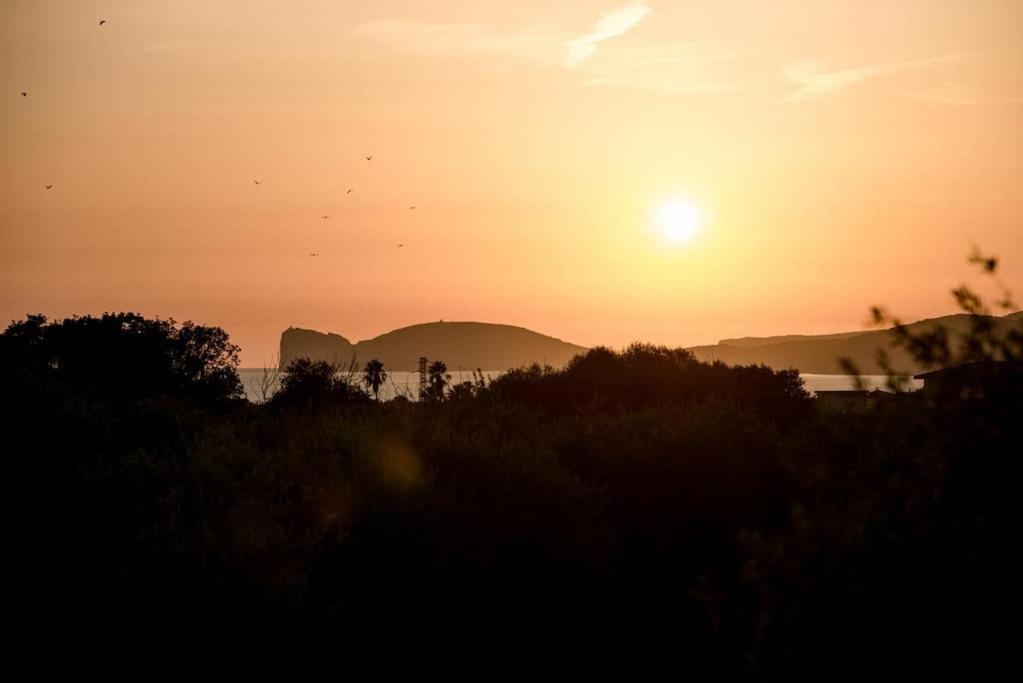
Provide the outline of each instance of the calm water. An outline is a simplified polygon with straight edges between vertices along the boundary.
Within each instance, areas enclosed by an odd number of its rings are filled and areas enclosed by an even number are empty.
[[[387,400],[402,395],[414,400],[418,397],[419,373],[414,372],[389,372],[387,381],[380,389],[380,399]],[[240,368],[239,372],[248,400],[261,403],[262,399],[265,372],[263,368]],[[472,380],[474,375],[471,371],[449,370],[452,384]],[[502,371],[483,371],[484,376],[491,379],[500,375]],[[356,379],[361,382],[361,373]]]
[[[854,377],[849,375],[804,374],[800,376],[804,379],[806,389],[811,392],[833,390],[856,389]],[[865,375],[861,377],[867,390],[879,389],[886,390],[888,377],[884,375]],[[923,380],[908,379],[907,389],[915,391],[923,387]]]
[[[414,400],[418,395],[418,372],[395,372],[390,374],[388,380],[380,391],[381,399],[387,400],[399,395],[404,395]],[[822,390],[838,390],[855,388],[853,377],[845,375],[804,374],[805,387],[811,392]],[[262,400],[261,384],[264,377],[264,370],[260,368],[241,368],[239,372],[247,397],[251,401],[258,402]],[[882,375],[868,375],[862,377],[868,389],[885,388],[887,377]],[[472,379],[472,372],[455,370],[451,372],[453,384]],[[919,389],[923,383],[918,380],[910,380],[910,389]],[[502,371],[484,371],[484,375],[490,378],[498,377]]]

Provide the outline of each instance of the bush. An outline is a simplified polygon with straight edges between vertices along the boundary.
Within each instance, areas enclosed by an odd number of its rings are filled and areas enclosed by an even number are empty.
[[[338,405],[364,404],[369,397],[359,386],[354,367],[345,368],[337,364],[321,361],[313,361],[307,358],[296,358],[286,367],[279,390],[275,393],[268,403],[270,407],[277,409],[285,408],[310,411]]]
[[[237,372],[239,348],[231,343],[222,328],[203,326],[188,322],[179,325],[172,320],[151,320],[132,313],[107,313],[98,318],[90,316],[74,317],[49,324],[44,316],[36,315],[11,323],[0,337],[0,374],[40,387],[58,385],[68,390],[119,404],[162,396],[204,403],[214,403],[243,397],[242,385]]]
[[[559,371],[536,366],[450,388],[440,365],[435,400],[375,402],[359,389],[356,370],[298,359],[288,368],[281,391],[265,406],[229,402],[231,382],[205,381],[232,364],[225,335],[194,336],[188,327],[113,317],[110,321],[50,325],[40,316],[12,325],[0,338],[0,410],[9,445],[1,519],[9,547],[12,622],[51,635],[44,648],[142,647],[160,655],[326,654],[352,667],[400,655],[408,661],[515,661],[669,666],[695,677],[775,679],[872,673],[883,667],[946,672],[965,662],[972,672],[1012,655],[1014,631],[1001,617],[1013,618],[1021,606],[1015,524],[1023,467],[1016,454],[1023,439],[1023,396],[1008,374],[995,393],[889,397],[861,415],[829,415],[814,411],[796,373],[699,363],[685,350],[637,345],[620,352],[596,348]],[[82,349],[108,350],[111,338],[153,379],[89,369]],[[1007,360],[1001,340],[964,344],[971,361],[986,348]],[[904,343],[944,358],[936,337]]]
[[[796,421],[806,414],[810,406],[810,400],[797,371],[775,371],[765,366],[747,366],[731,367],[721,363],[710,364],[697,361],[689,351],[635,343],[620,353],[599,346],[575,358],[562,370],[534,366],[507,373],[494,380],[484,394],[496,400],[530,405],[548,414],[565,415],[580,411],[634,410],[645,406],[702,402],[714,397],[727,399],[760,415],[787,422]]]

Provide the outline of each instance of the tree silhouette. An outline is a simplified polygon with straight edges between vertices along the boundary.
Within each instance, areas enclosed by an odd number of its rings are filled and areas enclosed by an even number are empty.
[[[198,325],[189,321],[179,324],[172,319],[148,319],[134,313],[106,313],[99,317],[78,316],[50,322],[43,315],[31,315],[22,321],[13,321],[0,336],[0,363],[3,367],[31,373],[37,378],[60,383],[70,390],[81,391],[117,402],[127,402],[160,396],[184,397],[202,402],[215,402],[241,398],[244,390],[237,372],[239,347],[231,343],[226,332],[218,327]]]
[[[451,379],[451,375],[447,373],[448,368],[444,362],[439,360],[431,363],[428,368],[428,385],[425,397],[426,400],[438,402],[444,400],[447,387]]]
[[[373,394],[375,399],[379,400],[379,388],[387,379],[388,375],[384,368],[383,363],[377,359],[373,359],[365,364],[363,379],[363,383]]]
[[[359,403],[368,398],[355,381],[349,366],[320,360],[314,361],[304,357],[294,359],[287,367],[278,390],[272,397],[269,403],[272,407],[311,411],[339,405]]]

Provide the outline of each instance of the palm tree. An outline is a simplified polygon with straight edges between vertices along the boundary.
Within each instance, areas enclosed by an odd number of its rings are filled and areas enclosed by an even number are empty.
[[[365,365],[363,377],[363,383],[373,393],[375,398],[379,401],[379,388],[387,379],[388,375],[384,368],[383,363],[377,359],[372,359]]]
[[[447,373],[447,365],[441,361],[435,361],[429,365],[428,373],[429,377],[428,382],[428,399],[438,401],[444,400],[445,390],[451,379],[451,375]]]

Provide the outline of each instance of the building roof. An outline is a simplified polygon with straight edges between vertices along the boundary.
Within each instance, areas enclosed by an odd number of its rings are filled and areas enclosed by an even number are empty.
[[[816,396],[825,395],[849,396],[862,395],[870,394],[869,390],[849,389],[842,389],[840,390],[817,390],[814,392]]]

